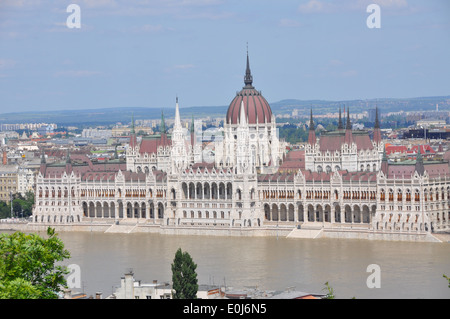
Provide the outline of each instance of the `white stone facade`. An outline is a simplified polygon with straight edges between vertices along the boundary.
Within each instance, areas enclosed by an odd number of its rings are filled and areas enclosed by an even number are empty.
[[[132,133],[125,163],[118,160],[100,164],[88,163],[81,164],[71,163],[69,156],[65,164],[47,164],[43,162],[37,179],[36,200],[33,216],[34,223],[80,223],[98,221],[109,223],[154,225],[163,229],[188,229],[214,231],[249,229],[264,229],[269,230],[305,228],[339,229],[344,231],[357,229],[378,233],[419,234],[450,231],[450,172],[448,162],[424,162],[421,158],[414,162],[389,163],[383,155],[384,145],[379,135],[372,140],[366,132],[352,131],[349,127],[324,134],[317,140],[312,130],[310,140],[304,152],[290,162],[296,168],[289,171],[283,168],[289,159],[284,157],[284,148],[275,133],[276,129],[275,117],[265,117],[265,123],[259,123],[259,113],[251,118],[242,106],[231,122],[224,125],[224,139],[215,144],[215,153],[204,149],[195,132],[182,129],[177,100],[173,130],[170,137],[163,131],[160,137],[138,140]],[[303,159],[304,167],[297,166]]]

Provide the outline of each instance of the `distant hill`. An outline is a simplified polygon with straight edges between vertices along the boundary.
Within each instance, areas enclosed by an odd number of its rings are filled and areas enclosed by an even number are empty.
[[[132,113],[135,119],[160,119],[163,110],[165,118],[174,118],[174,108],[164,108],[120,107],[118,108],[110,108],[75,110],[67,110],[32,112],[8,113],[0,114],[0,123],[23,123],[38,122],[55,123],[61,126],[74,125],[104,125],[113,124],[119,122],[126,124],[130,122]],[[381,113],[390,112],[396,112],[401,110],[408,111],[414,111],[435,110],[437,103],[440,110],[450,111],[450,96],[437,96],[433,97],[403,98],[405,99],[384,98],[365,100],[331,101],[321,100],[308,100],[286,99],[281,101],[270,103],[272,110],[274,114],[290,114],[294,109],[298,109],[300,117],[309,115],[310,109],[313,108],[315,114],[321,114],[329,112],[337,112],[340,106],[350,108],[350,112],[359,112],[378,106]],[[193,106],[179,109],[182,117],[198,117],[225,118],[228,106]]]

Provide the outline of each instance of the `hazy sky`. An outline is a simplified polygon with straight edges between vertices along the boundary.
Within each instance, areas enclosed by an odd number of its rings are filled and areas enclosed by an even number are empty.
[[[178,94],[180,106],[228,105],[243,85],[247,41],[254,86],[271,102],[287,99],[318,99],[333,100],[450,95],[450,0],[341,0],[337,1],[315,0],[231,0],[0,0],[0,112],[115,107],[172,107]],[[66,20],[72,14],[65,11],[71,3],[78,4],[81,10],[81,28],[67,28]],[[381,28],[368,28],[366,21],[370,14],[365,10],[372,2],[380,6]]]

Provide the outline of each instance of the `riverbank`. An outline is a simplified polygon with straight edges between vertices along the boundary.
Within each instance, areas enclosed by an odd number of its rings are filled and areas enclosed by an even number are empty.
[[[125,223],[119,224],[93,220],[89,222],[70,224],[34,223],[0,223],[0,230],[9,231],[38,232],[45,232],[48,227],[52,227],[58,232],[85,232],[108,233],[120,233],[124,234],[139,233],[150,233],[168,235],[181,235],[239,237],[285,237],[293,240],[298,239],[312,239],[323,238],[377,240],[388,241],[425,242],[446,243],[450,243],[450,234],[440,234],[424,232],[423,233],[391,232],[374,231],[366,227],[342,228],[330,228],[320,227],[316,225],[305,225],[300,228],[289,225],[280,225],[254,228],[222,227],[211,227],[165,226],[158,224],[137,222],[133,223]]]

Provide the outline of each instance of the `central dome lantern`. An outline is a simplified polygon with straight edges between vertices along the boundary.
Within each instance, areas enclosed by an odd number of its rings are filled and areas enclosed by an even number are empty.
[[[250,69],[248,53],[247,51],[247,60],[246,71],[244,79],[244,83],[245,85],[241,91],[237,93],[235,98],[231,102],[227,112],[226,119],[226,124],[239,124],[240,109],[243,104],[246,117],[247,124],[256,124],[271,123],[272,113],[269,103],[266,100],[261,94],[261,92],[255,89],[252,84],[253,80]]]

